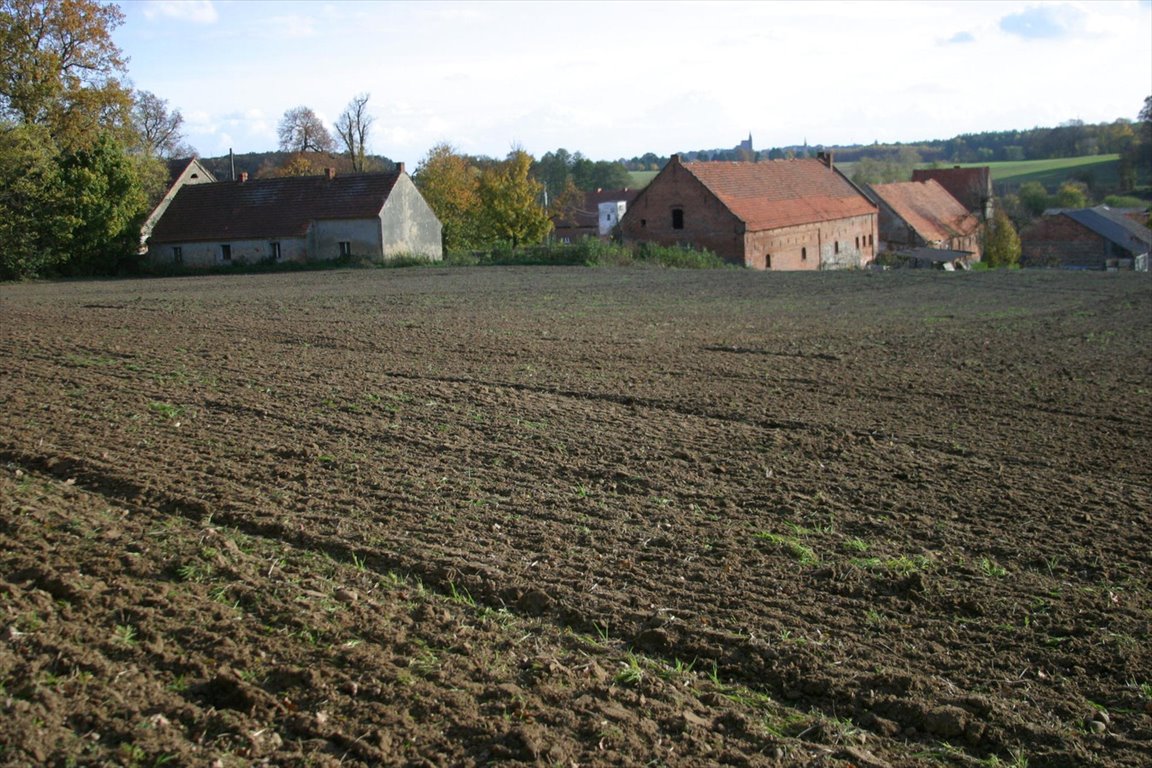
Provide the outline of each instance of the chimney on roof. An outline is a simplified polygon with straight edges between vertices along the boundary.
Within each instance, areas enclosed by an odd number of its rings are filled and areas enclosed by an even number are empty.
[[[336,169],[333,167],[325,167],[325,175],[326,179],[331,180],[335,178],[336,174]]]
[[[247,182],[249,177],[248,172],[241,172],[238,181],[242,184]]]
[[[406,173],[405,166],[405,162],[400,162],[396,164],[396,169],[398,174],[403,175]]]
[[[817,159],[826,165],[831,170],[834,166],[834,161],[833,152],[829,151],[821,151],[817,153]]]
[[[671,163],[677,164],[680,163],[680,154],[672,154],[669,161]]]

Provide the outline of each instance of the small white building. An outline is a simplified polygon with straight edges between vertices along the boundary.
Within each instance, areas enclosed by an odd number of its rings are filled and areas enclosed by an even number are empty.
[[[599,224],[598,233],[601,237],[606,237],[610,235],[627,209],[627,200],[612,200],[610,201],[600,202],[598,206],[599,211],[598,220]]]

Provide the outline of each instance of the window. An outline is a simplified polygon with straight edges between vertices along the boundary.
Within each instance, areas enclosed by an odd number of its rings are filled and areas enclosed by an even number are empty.
[[[801,258],[802,262],[807,260],[807,251],[806,247],[802,247],[801,254]]]
[[[839,254],[839,243],[838,241],[834,241],[834,252],[835,254]]]
[[[772,258],[770,253],[765,253],[765,269],[772,269]]]
[[[640,218],[640,224],[641,228],[646,228],[646,219],[642,218],[641,220]]]
[[[183,264],[182,247],[180,246],[174,246],[172,249],[173,260],[174,264],[181,265]]]
[[[868,237],[868,246],[871,247],[873,246],[873,235],[870,234]]]
[[[684,228],[684,214],[682,209],[677,208],[672,210],[672,228],[675,229],[680,230]]]
[[[220,247],[220,255],[222,261],[231,261],[232,257],[231,244],[222,244]]]
[[[339,251],[339,255],[342,257],[351,257],[351,243],[348,241],[341,241],[338,243]]]
[[[275,241],[270,243],[270,257],[272,261],[279,261],[281,257],[281,250],[280,243]]]
[[[860,247],[860,238],[858,235],[855,239],[855,246],[858,251]]]

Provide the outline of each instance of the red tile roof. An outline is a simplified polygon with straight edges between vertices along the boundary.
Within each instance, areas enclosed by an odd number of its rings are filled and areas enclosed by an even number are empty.
[[[697,178],[743,222],[749,231],[765,230],[876,213],[876,207],[850,182],[819,159],[796,159],[755,162],[700,162],[684,163],[683,167]]]
[[[954,237],[970,235],[979,229],[979,219],[973,215],[936,180],[919,181],[872,185],[871,189],[892,211],[928,242],[944,241]]]
[[[377,217],[401,173],[400,172],[329,177],[323,176],[275,178],[236,182],[221,182],[183,186],[151,233],[151,242],[188,242],[210,240],[235,240],[304,237],[312,221],[320,219],[360,219]]]

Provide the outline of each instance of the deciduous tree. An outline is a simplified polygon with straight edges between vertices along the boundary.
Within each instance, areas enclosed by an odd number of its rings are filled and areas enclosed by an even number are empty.
[[[125,71],[125,61],[110,33],[123,22],[124,16],[117,6],[90,0],[0,0],[0,116],[16,122],[47,125],[59,146],[69,149],[94,141],[101,132],[130,130],[130,91],[121,79]]]
[[[1029,181],[1022,184],[1018,192],[1020,203],[1026,212],[1034,217],[1040,215],[1046,208],[1050,207],[1052,200],[1042,183],[1035,181]]]
[[[421,161],[413,175],[414,182],[441,222],[445,252],[453,253],[481,246],[479,221],[481,213],[480,197],[478,191],[479,172],[468,158],[458,153],[453,146],[447,143],[440,143],[433,147]]]
[[[195,154],[195,150],[184,143],[182,129],[184,119],[179,109],[169,110],[167,101],[148,91],[137,91],[134,96],[132,115],[135,129],[140,141],[141,150],[146,154],[163,158],[188,157]]]
[[[73,220],[65,211],[64,188],[57,159],[58,154],[46,126],[31,124],[0,124],[0,280],[22,279],[35,276],[55,266],[64,258],[71,235]]]
[[[538,243],[546,237],[552,227],[548,212],[542,203],[542,184],[531,177],[532,157],[524,150],[517,148],[510,153],[505,161],[494,167],[486,169],[481,175],[478,190],[482,212],[482,231],[486,238],[494,242],[508,243],[514,248],[521,245]]]
[[[114,274],[130,266],[139,244],[140,226],[146,213],[147,197],[131,159],[120,144],[110,134],[103,134],[91,147],[67,153],[61,159],[61,175],[64,189],[63,198],[68,211],[74,220],[70,235],[69,256],[65,271],[74,274]]]
[[[286,110],[278,126],[279,147],[281,151],[292,152],[331,152],[334,147],[333,139],[324,124],[312,109],[304,106],[300,106]]]
[[[1083,208],[1087,206],[1089,201],[1087,187],[1083,182],[1068,181],[1062,184],[1056,195],[1056,202],[1059,207],[1064,208]]]
[[[366,142],[369,131],[374,119],[367,111],[367,105],[370,95],[365,93],[355,96],[338,119],[335,126],[339,140],[351,161],[354,173],[365,171]]]

